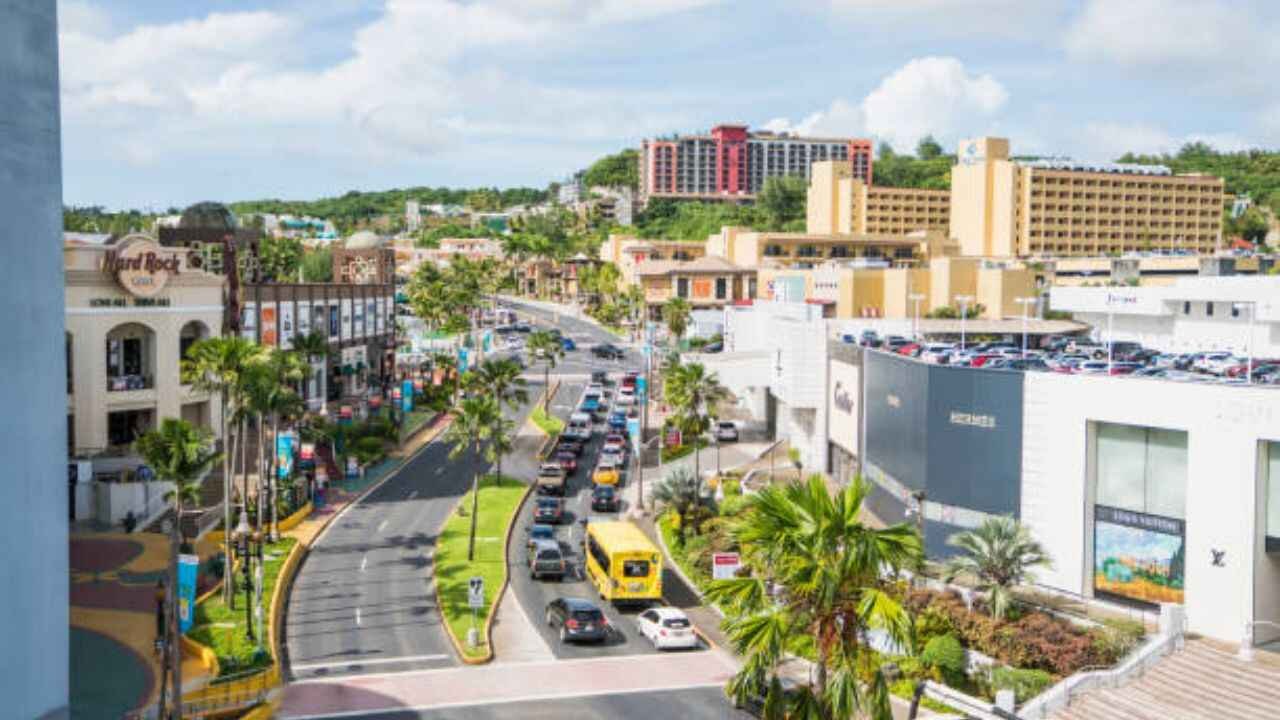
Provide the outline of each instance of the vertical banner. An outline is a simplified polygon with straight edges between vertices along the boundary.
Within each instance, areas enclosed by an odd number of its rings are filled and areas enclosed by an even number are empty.
[[[405,380],[402,384],[402,409],[405,414],[409,413],[413,411],[414,388],[414,382],[411,380]]]
[[[492,341],[492,331],[486,331],[483,336],[483,340],[482,344],[483,350],[486,354],[491,351]]]
[[[288,348],[292,347],[292,342],[294,335],[294,329],[293,304],[289,302],[281,304],[280,311],[280,324],[281,328],[280,337],[280,341],[281,347]]]
[[[365,306],[363,302],[355,300],[353,310],[353,337],[365,337]]]
[[[277,436],[277,445],[276,449],[278,478],[287,478],[292,471],[293,463],[293,457],[294,439],[291,433],[282,433]]]
[[[459,348],[458,353],[458,368],[459,372],[466,372],[469,367],[468,363],[469,359],[469,352],[467,348]]]
[[[276,309],[273,304],[265,304],[261,309],[261,343],[266,346],[276,346],[278,343]]]
[[[345,339],[354,337],[353,333],[352,312],[352,304],[350,298],[346,298],[341,300],[340,306],[341,310],[342,335]]]
[[[353,416],[353,408],[349,405],[341,405],[339,412],[339,424],[351,425]]]
[[[416,377],[418,378],[414,378],[412,382],[414,391],[418,393],[422,392],[424,388],[424,380],[420,377]]]
[[[637,454],[640,452],[641,432],[641,426],[639,418],[627,418],[627,429],[629,437],[631,441],[633,452]]]
[[[432,372],[432,382],[433,386],[438,386],[442,385],[444,377],[444,370],[441,368],[435,368]]]
[[[180,633],[187,633],[193,625],[199,561],[199,557],[195,555],[181,554],[178,559],[177,578],[177,597]]]

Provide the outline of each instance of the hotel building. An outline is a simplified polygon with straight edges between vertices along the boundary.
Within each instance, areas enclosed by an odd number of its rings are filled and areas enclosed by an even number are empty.
[[[764,131],[751,132],[746,125],[723,124],[713,127],[708,135],[679,135],[668,138],[643,140],[639,156],[640,189],[639,204],[644,207],[650,198],[664,198],[751,201],[762,188],[767,178],[785,176],[809,177],[811,163],[818,161],[838,161],[848,165],[853,176],[871,184],[874,165],[871,140],[850,138],[806,138]]]
[[[949,233],[959,241],[963,255],[991,257],[1099,256],[1143,251],[1212,254],[1222,246],[1223,179],[1201,174],[1175,175],[1164,166],[1105,163],[1087,164],[1064,161],[1025,161],[1010,159],[1008,139],[985,137],[960,142],[958,164],[952,169]]]
[[[943,190],[874,186],[857,175],[847,162],[813,162],[806,205],[806,226],[809,233],[888,235],[902,235],[921,230],[947,233],[949,229],[951,192]]]

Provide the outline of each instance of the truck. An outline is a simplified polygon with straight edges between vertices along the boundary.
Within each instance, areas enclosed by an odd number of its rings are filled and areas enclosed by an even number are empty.
[[[559,463],[541,463],[536,480],[536,487],[539,494],[565,496],[567,473]]]

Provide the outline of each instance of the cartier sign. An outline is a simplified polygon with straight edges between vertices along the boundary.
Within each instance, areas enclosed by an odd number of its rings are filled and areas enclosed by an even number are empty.
[[[170,277],[180,274],[183,268],[183,253],[163,248],[148,236],[139,234],[127,236],[117,244],[115,249],[108,251],[103,261],[103,271],[116,277],[121,287],[136,297],[153,297],[165,287]]]

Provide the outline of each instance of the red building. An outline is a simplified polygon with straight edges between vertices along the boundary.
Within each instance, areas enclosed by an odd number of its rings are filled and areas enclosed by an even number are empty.
[[[721,124],[712,128],[709,135],[686,135],[642,141],[640,157],[640,203],[646,203],[651,197],[664,197],[713,200],[751,200],[759,192],[767,178],[786,175],[808,177],[811,162],[826,160],[846,160],[852,163],[854,176],[870,184],[872,179],[872,142],[868,139],[842,138],[804,138],[789,134],[763,131],[749,132],[747,125]]]

